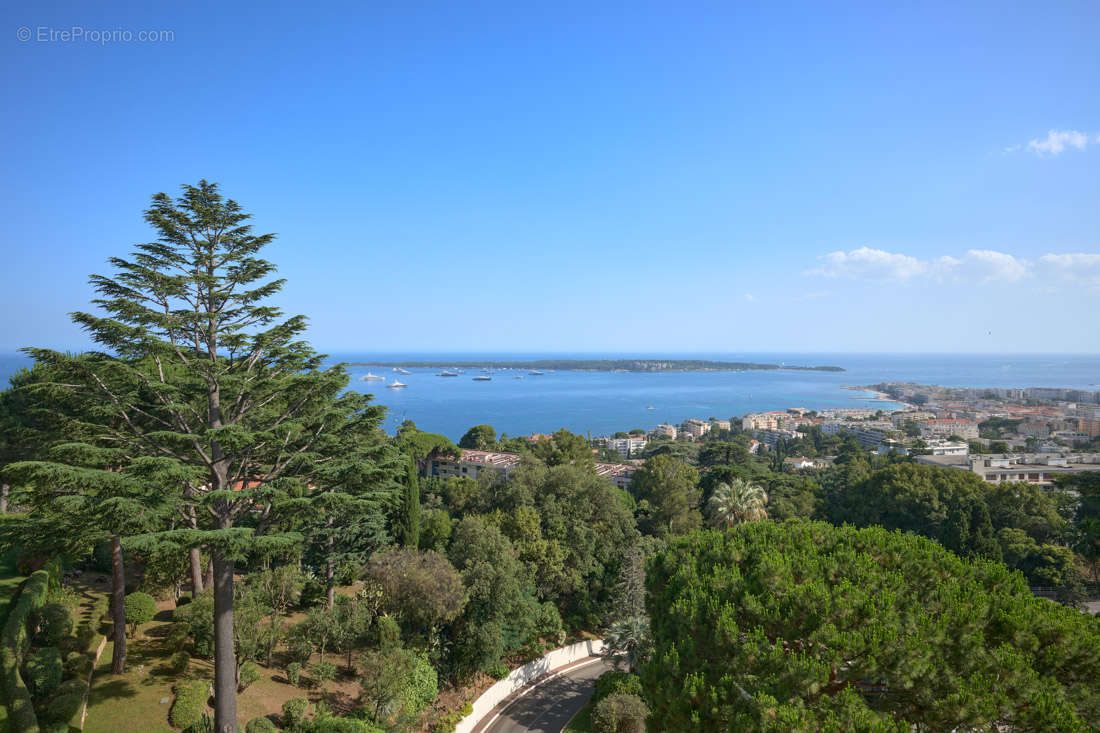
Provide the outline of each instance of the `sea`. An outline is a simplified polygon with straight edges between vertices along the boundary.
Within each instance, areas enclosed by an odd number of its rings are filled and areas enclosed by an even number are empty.
[[[495,370],[490,381],[474,381],[483,372],[470,368],[458,377],[439,377],[440,368],[412,368],[406,376],[388,367],[349,367],[351,389],[373,395],[376,402],[388,407],[384,427],[392,434],[403,420],[413,420],[421,430],[441,433],[456,441],[473,425],[488,424],[508,436],[549,433],[561,428],[593,437],[634,429],[648,430],[663,422],[677,424],[689,418],[724,419],[753,412],[801,407],[809,409],[846,408],[896,409],[901,407],[870,392],[843,389],[893,380],[950,386],[1020,388],[1045,386],[1100,391],[1100,355],[1016,355],[785,353],[383,353],[365,352],[331,353],[328,363],[506,361],[579,358],[700,359],[806,366],[840,366],[845,372],[776,371],[631,373],[558,370],[539,376],[525,370]],[[4,381],[31,362],[19,354],[0,354],[0,376]],[[385,377],[385,381],[360,381],[368,372]],[[396,379],[408,385],[400,390],[385,387]]]

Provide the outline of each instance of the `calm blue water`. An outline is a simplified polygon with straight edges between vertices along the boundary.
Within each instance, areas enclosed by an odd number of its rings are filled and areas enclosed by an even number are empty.
[[[862,385],[884,381],[910,381],[918,383],[976,387],[1059,387],[1100,390],[1100,355],[920,355],[715,353],[711,354],[545,354],[513,353],[481,354],[333,353],[331,361],[510,360],[545,358],[693,358],[807,365],[838,365],[849,371],[837,373],[767,371],[662,373],[652,374],[559,371],[541,376],[505,371],[495,373],[491,382],[473,382],[476,369],[454,379],[434,376],[440,369],[414,369],[410,375],[365,367],[351,368],[351,388],[373,394],[378,402],[390,408],[386,428],[391,431],[404,419],[413,419],[422,430],[439,432],[457,440],[471,425],[485,423],[513,436],[564,428],[597,436],[634,428],[648,429],[662,422],[678,423],[690,417],[724,419],[749,412],[800,407],[811,409],[870,406],[889,407],[889,403],[867,401],[868,394],[840,389],[845,385]],[[397,376],[409,386],[402,390],[387,389],[379,382],[358,381],[369,370],[392,381]],[[0,356],[0,375],[4,380],[27,361],[19,355]]]

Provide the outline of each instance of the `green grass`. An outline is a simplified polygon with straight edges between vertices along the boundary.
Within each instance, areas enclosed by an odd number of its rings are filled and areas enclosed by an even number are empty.
[[[592,714],[594,705],[591,699],[564,728],[562,733],[592,733]]]

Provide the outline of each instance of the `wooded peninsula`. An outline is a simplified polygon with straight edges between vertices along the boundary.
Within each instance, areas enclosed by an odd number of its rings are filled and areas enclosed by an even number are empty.
[[[378,361],[349,363],[354,367],[384,367],[465,368],[567,370],[640,372],[784,370],[842,372],[847,370],[838,366],[798,366],[761,363],[700,360],[647,360],[625,359],[544,359],[528,361],[414,361],[386,362]]]

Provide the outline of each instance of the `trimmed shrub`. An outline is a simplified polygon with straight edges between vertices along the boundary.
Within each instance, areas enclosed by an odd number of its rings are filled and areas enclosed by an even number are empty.
[[[190,654],[185,651],[178,651],[171,656],[169,663],[171,670],[176,674],[181,674],[188,669],[191,659]]]
[[[3,630],[3,642],[0,646],[0,671],[8,698],[9,720],[14,731],[29,731],[37,728],[37,721],[31,696],[21,676],[19,668],[30,641],[27,627],[31,614],[44,606],[48,592],[48,572],[36,570],[25,582],[21,591],[12,603]]]
[[[293,662],[287,665],[286,670],[288,680],[292,685],[296,687],[300,686],[302,668],[302,664],[298,662]]]
[[[67,676],[78,678],[82,680],[86,678],[91,670],[93,662],[92,656],[83,652],[75,651],[69,653],[66,657],[63,666],[66,677]]]
[[[242,667],[240,671],[238,686],[238,692],[242,692],[247,689],[250,685],[260,679],[261,675],[259,670],[256,664],[252,662],[246,662]]]
[[[592,716],[593,728],[594,733],[646,733],[646,719],[649,715],[649,711],[644,702],[638,695],[617,693],[608,696],[595,705]]]
[[[59,603],[49,603],[42,608],[38,615],[39,623],[39,637],[42,643],[48,646],[56,646],[64,639],[72,634],[74,625],[72,613],[68,607]]]
[[[54,692],[61,682],[63,671],[63,667],[60,652],[56,647],[46,647],[39,650],[28,658],[25,665],[26,683],[35,700],[42,700]]]
[[[323,662],[312,665],[309,670],[311,678],[319,686],[326,682],[335,678],[336,672],[336,665],[328,662]]]
[[[304,720],[309,704],[307,699],[303,697],[289,699],[282,705],[283,723],[283,729],[294,729]]]
[[[79,712],[84,700],[84,687],[82,683],[80,690],[67,692],[63,694],[59,693],[54,696],[44,708],[42,717],[42,721],[48,723],[61,723],[66,725]]]
[[[621,693],[643,696],[642,682],[639,676],[619,670],[611,670],[603,674],[596,680],[593,701],[597,702],[613,694]]]
[[[130,635],[134,634],[138,626],[150,622],[156,613],[156,601],[151,595],[141,592],[135,592],[125,596],[125,606],[126,622],[130,629]]]
[[[176,685],[176,698],[172,705],[169,715],[169,720],[175,727],[186,730],[199,723],[206,713],[207,703],[210,683],[206,680],[192,680]]]
[[[266,717],[257,717],[249,721],[245,728],[245,733],[278,733],[277,727],[271,720]]]
[[[383,729],[376,726],[366,721],[353,718],[331,717],[325,717],[303,722],[298,729],[301,733],[384,733]]]

